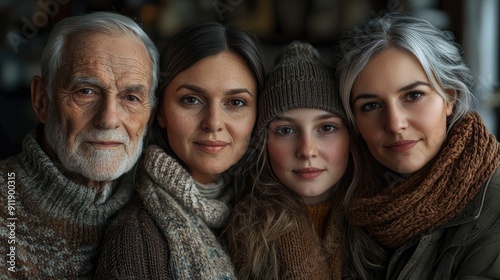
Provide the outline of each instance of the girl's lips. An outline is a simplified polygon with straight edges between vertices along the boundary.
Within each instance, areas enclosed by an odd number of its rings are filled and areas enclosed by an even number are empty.
[[[324,171],[324,169],[312,168],[300,168],[302,169],[293,170],[293,172],[301,178],[304,179],[313,179],[321,175]]]
[[[403,140],[401,141],[397,141],[384,146],[386,147],[385,148],[397,153],[403,153],[409,150],[415,146],[418,142],[419,141],[413,140]]]

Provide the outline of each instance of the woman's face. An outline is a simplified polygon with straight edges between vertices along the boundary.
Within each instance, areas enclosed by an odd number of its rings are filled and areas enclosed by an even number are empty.
[[[207,183],[214,182],[220,174],[224,172],[240,160],[246,151],[256,119],[257,85],[251,71],[241,57],[232,52],[226,51],[205,58],[176,76],[165,89],[163,100],[158,109],[157,118],[159,125],[166,130],[169,145],[173,151],[188,167],[194,179],[201,183]]]
[[[404,174],[409,174],[418,170],[428,163],[439,151],[446,138],[446,119],[452,112],[454,102],[446,102],[431,85],[420,63],[413,54],[398,48],[390,47],[371,59],[356,79],[352,92],[351,103],[357,128],[366,142],[371,154],[381,163],[393,171]]]
[[[346,170],[349,158],[349,135],[348,130],[341,118],[329,112],[319,109],[301,108],[287,111],[274,119],[269,125],[268,131],[267,150],[271,167],[278,180],[289,189],[302,197],[306,204],[317,204],[325,201],[330,198],[334,186],[342,177]]]

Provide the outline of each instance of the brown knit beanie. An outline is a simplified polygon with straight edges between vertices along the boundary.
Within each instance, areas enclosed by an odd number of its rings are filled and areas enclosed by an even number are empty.
[[[321,109],[333,113],[337,115],[346,121],[346,115],[334,86],[334,82],[333,71],[321,62],[317,51],[311,44],[295,41],[285,47],[275,67],[269,74],[265,83],[263,93],[260,99],[258,120],[257,123],[257,133],[261,136],[264,129],[266,129],[270,121],[280,114],[288,110],[296,108],[312,108]]]

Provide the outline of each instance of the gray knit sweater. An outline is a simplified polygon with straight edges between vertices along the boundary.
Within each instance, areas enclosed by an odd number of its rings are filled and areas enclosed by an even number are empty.
[[[32,131],[25,139],[21,153],[0,162],[0,210],[0,237],[1,241],[0,252],[0,279],[84,279],[91,278],[97,250],[107,221],[129,200],[133,192],[132,185],[123,181],[107,201],[101,204],[96,203],[97,193],[95,189],[74,183],[63,175],[41,148],[36,139],[36,132]]]

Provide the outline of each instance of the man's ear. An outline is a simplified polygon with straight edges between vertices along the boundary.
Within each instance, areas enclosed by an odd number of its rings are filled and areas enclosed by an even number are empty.
[[[47,99],[46,84],[44,80],[39,76],[34,76],[31,81],[31,100],[33,108],[39,119],[41,123],[46,123],[47,113]]]

